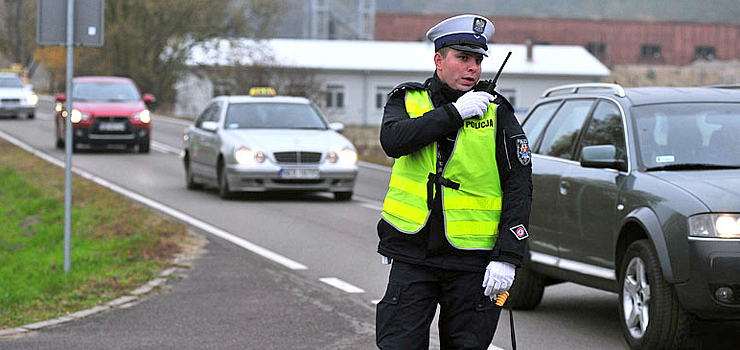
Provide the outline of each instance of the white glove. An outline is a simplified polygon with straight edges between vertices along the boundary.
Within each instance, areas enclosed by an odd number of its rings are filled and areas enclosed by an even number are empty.
[[[507,262],[491,261],[487,266],[482,286],[485,288],[484,295],[489,296],[497,295],[505,293],[511,286],[514,280],[515,274],[515,266]]]
[[[459,112],[463,120],[476,116],[480,116],[484,115],[489,105],[491,100],[495,100],[493,96],[487,92],[483,91],[473,91],[471,90],[458,98],[458,100],[452,104]]]

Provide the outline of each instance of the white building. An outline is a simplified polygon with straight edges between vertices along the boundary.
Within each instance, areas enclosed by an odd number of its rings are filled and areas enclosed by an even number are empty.
[[[195,48],[187,64],[192,67],[232,66],[236,63],[247,66],[259,62],[264,66],[313,70],[326,96],[323,101],[316,101],[331,121],[354,125],[379,125],[382,118],[382,111],[388,92],[399,83],[410,81],[422,82],[432,75],[435,69],[433,61],[434,47],[431,42],[394,42],[327,40],[272,39],[258,42],[250,40],[228,41],[224,40],[216,41]],[[509,99],[521,115],[533,104],[543,91],[556,85],[586,82],[597,82],[610,75],[610,70],[582,47],[574,46],[537,45],[529,48],[525,45],[499,44],[489,44],[489,56],[482,61],[482,79],[493,79],[508,52],[512,53],[497,82],[497,90]],[[175,114],[180,117],[195,117],[214,93],[214,83],[208,78],[202,78],[192,74],[184,76],[176,86]]]

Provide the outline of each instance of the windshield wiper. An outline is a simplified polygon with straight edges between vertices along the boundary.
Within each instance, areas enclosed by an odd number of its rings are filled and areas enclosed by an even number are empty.
[[[736,165],[723,165],[719,164],[697,163],[679,163],[677,164],[671,164],[653,167],[647,167],[646,171],[676,170],[700,170],[709,169],[713,170],[718,169],[740,169],[740,166]]]

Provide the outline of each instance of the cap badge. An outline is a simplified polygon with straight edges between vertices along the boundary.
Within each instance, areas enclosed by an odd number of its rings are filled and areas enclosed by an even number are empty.
[[[486,26],[486,21],[482,18],[475,18],[473,24],[473,31],[481,35],[484,31]]]

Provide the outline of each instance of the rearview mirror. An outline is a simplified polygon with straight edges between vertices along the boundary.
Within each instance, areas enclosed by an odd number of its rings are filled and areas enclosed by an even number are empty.
[[[64,93],[60,93],[55,96],[56,101],[60,102],[64,102],[66,101],[66,97]]]
[[[144,94],[143,97],[143,101],[146,103],[154,103],[156,102],[156,98],[151,94]]]
[[[626,170],[626,161],[623,159],[616,159],[616,147],[612,145],[598,145],[594,146],[587,146],[582,148],[581,153],[581,160],[580,162],[581,166],[591,168],[609,168],[622,171]]]

